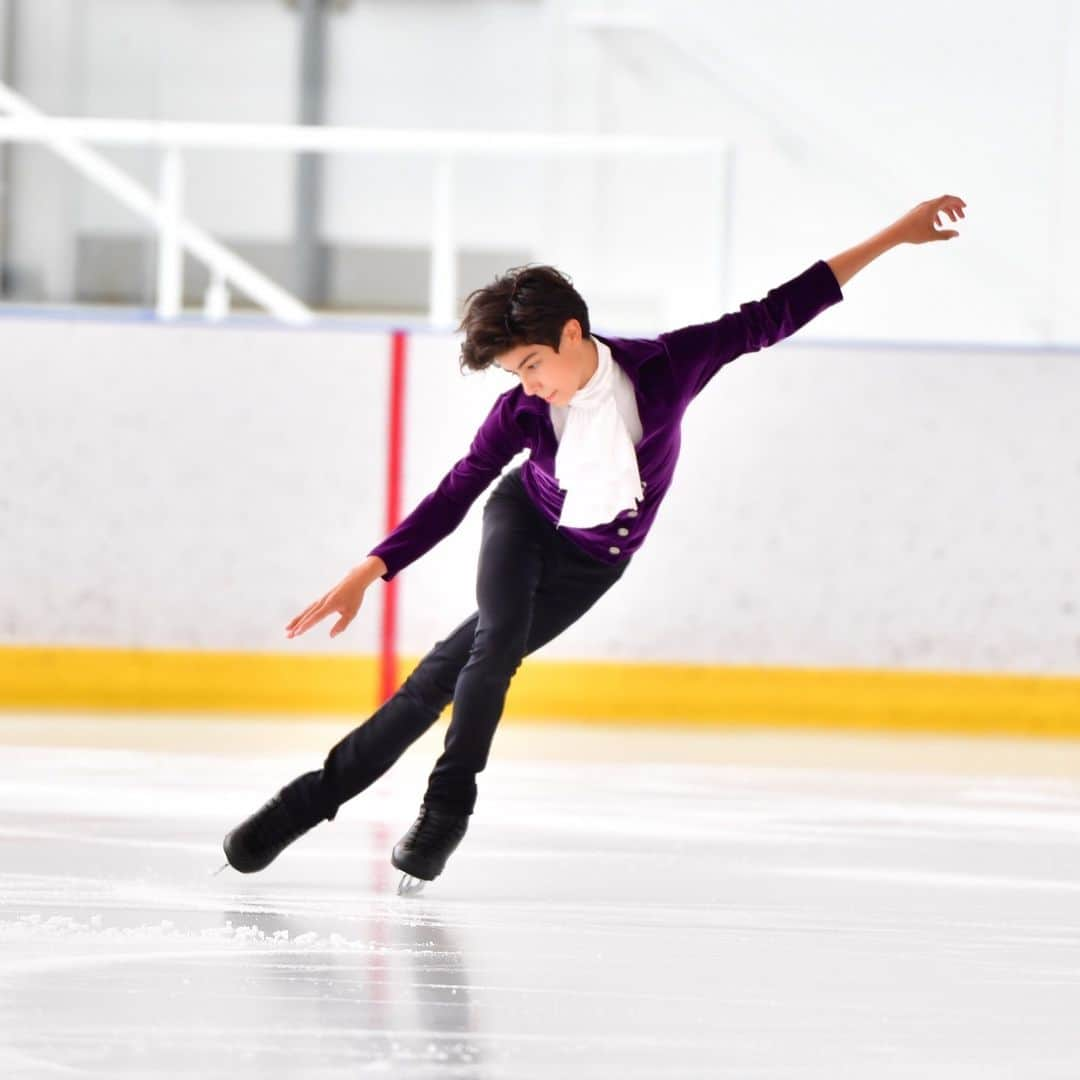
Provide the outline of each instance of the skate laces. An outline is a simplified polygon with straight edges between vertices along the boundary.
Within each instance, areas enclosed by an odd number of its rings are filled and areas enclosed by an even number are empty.
[[[412,842],[418,846],[440,839],[445,835],[453,832],[457,826],[456,819],[449,817],[439,818],[439,811],[434,812],[428,807],[422,807],[419,818],[416,824],[416,831]]]

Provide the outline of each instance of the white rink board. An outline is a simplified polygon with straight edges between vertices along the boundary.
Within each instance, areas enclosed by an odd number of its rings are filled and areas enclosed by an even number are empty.
[[[845,300],[786,341],[727,364],[686,412],[677,474],[647,539],[616,589],[536,656],[545,659],[1075,674],[1080,669],[1080,580],[1074,548],[1080,522],[1080,455],[1074,430],[1080,371],[1076,354],[818,345],[813,340],[837,325]],[[284,625],[334,584],[384,537],[388,339],[384,333],[137,325],[4,320],[0,380],[16,392],[0,399],[0,465],[8,493],[0,501],[0,574],[11,586],[0,602],[0,643],[356,655],[376,652],[383,582],[375,582],[349,631],[332,640],[326,623],[299,639],[286,640]],[[492,371],[462,377],[457,367],[458,339],[418,333],[410,340],[402,514],[411,512],[463,453],[510,376]],[[454,532],[400,574],[400,652],[420,656],[473,611],[482,512],[494,480]]]

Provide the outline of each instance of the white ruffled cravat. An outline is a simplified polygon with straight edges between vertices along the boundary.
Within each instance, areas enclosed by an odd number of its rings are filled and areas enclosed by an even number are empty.
[[[579,528],[602,525],[612,521],[621,510],[635,508],[643,493],[633,440],[618,410],[615,392],[616,365],[606,344],[594,338],[598,354],[598,368],[586,384],[569,399],[565,426],[555,457],[555,478],[566,494],[558,525]]]

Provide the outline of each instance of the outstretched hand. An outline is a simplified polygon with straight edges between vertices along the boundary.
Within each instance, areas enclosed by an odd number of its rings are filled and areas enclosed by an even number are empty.
[[[349,572],[342,581],[289,622],[286,627],[287,636],[291,638],[303,633],[326,617],[336,612],[342,616],[331,629],[329,637],[333,637],[342,632],[355,617],[362,603],[367,584],[361,571],[357,569]]]
[[[965,217],[964,210],[966,203],[957,196],[945,195],[940,197],[922,202],[897,221],[892,228],[897,238],[902,242],[907,242],[917,244],[954,238],[960,234],[957,230],[941,230],[936,227],[941,224],[940,213],[946,213],[953,222]]]

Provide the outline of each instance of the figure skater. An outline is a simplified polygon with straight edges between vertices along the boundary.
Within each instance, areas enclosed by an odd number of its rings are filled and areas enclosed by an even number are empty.
[[[582,617],[623,575],[642,545],[672,482],[680,447],[680,424],[687,407],[726,363],[790,336],[843,296],[841,288],[851,276],[894,245],[956,238],[957,230],[939,230],[940,214],[964,218],[964,200],[948,194],[922,203],[874,236],[828,261],[820,260],[758,301],[742,303],[738,312],[643,339],[593,334],[586,303],[563,274],[546,264],[515,268],[465,298],[461,371],[500,367],[516,384],[498,396],[466,453],[403,521],[333,588],[286,624],[287,637],[296,637],[332,614],[340,615],[329,636],[341,634],[357,615],[367,589],[378,576],[387,582],[453,531],[476,499],[519,451],[529,448],[528,459],[502,475],[483,508],[476,590],[477,609],[432,647],[391,697],[328,751],[323,767],[295,778],[224,838],[227,862],[242,873],[262,870],[288,845],[375,781],[453,704],[443,751],[433,767],[417,819],[392,850],[391,863],[403,873],[398,893],[415,892],[437,877],[464,836],[477,798],[476,775],[484,769],[511,679],[524,659]]]

